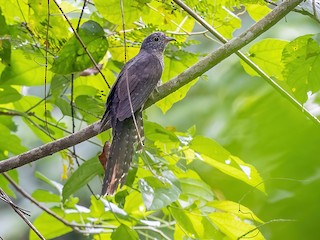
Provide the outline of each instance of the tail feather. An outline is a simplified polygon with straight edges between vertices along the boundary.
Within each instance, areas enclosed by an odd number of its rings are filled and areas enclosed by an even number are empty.
[[[133,119],[131,116],[123,121],[117,121],[113,129],[113,138],[110,150],[110,154],[106,164],[105,174],[101,194],[102,196],[107,195],[112,195],[117,190],[119,183],[121,186],[125,183],[127,175],[132,159],[134,151],[134,144],[136,140],[136,131]]]

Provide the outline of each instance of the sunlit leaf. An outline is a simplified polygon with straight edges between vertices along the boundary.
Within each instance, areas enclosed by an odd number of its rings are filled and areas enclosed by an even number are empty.
[[[192,212],[190,212],[175,207],[171,207],[170,210],[177,223],[176,223],[183,231],[187,236],[192,238],[193,239],[223,239],[223,234],[220,233],[215,225],[209,220],[207,216],[203,215],[199,212],[196,210]]]
[[[91,196],[91,202],[90,211],[92,212],[90,212],[93,217],[101,217],[102,214],[105,213],[105,208],[103,203],[100,199],[96,199],[96,197],[95,196]]]
[[[283,52],[282,60],[285,67],[283,71],[284,78],[286,82],[291,88],[294,95],[299,101],[304,102],[307,100],[307,95],[309,91],[314,93],[320,90],[320,84],[319,80],[320,76],[320,70],[318,66],[320,65],[320,49],[319,45],[312,37],[312,35],[306,35],[297,38],[289,43],[285,48]]]
[[[210,220],[225,234],[231,239],[248,238],[256,240],[261,240],[265,239],[257,227],[253,225],[243,221],[237,217],[232,214],[220,212],[214,212],[209,215],[210,216]]]
[[[72,228],[67,226],[59,220],[57,219],[45,212],[44,212],[39,216],[37,217],[33,223],[37,230],[47,239],[51,239],[65,234],[72,231]],[[32,240],[37,240],[40,238],[32,231],[30,231],[29,239]]]
[[[6,20],[7,24],[14,24],[18,21],[24,21],[24,18],[23,13],[28,11],[28,5],[25,3],[20,4],[20,3],[13,0],[7,0],[9,1],[4,1],[1,6],[2,12]]]
[[[230,40],[233,36],[233,32],[237,29],[241,27],[241,19],[230,10],[226,8],[218,8],[213,15],[213,19],[214,27],[219,30],[217,31],[221,34],[226,38]]]
[[[106,19],[114,24],[121,26],[122,26],[122,19],[121,6],[119,1],[115,0],[106,1],[102,0],[94,0],[95,5],[100,14]],[[127,0],[128,1],[123,1],[123,7],[124,11],[123,13],[125,22],[127,27],[131,27],[133,22],[138,20],[139,16],[141,10],[146,10],[142,8],[144,8],[144,4],[139,4],[139,1]]]
[[[192,149],[200,153],[201,153],[201,160],[210,165],[216,168],[224,173],[240,180],[258,189],[263,192],[265,192],[264,184],[262,179],[255,167],[251,165],[244,162],[239,158],[230,154],[227,150],[214,141],[208,138],[197,136],[191,141],[190,146]]]
[[[126,198],[126,200],[123,210],[124,208],[124,211],[131,215],[133,215],[137,217],[137,218],[141,218],[147,215],[146,212],[146,208],[144,204],[144,202],[142,198],[142,195],[136,191],[132,191]]]
[[[1,174],[0,177],[0,187],[9,197],[13,197],[16,198],[16,194],[15,193],[11,188],[10,182]],[[18,174],[17,170],[15,169],[13,170],[7,172],[7,173],[11,178],[12,179],[17,183],[19,183]]]
[[[164,83],[170,80],[179,74],[198,60],[198,56],[184,51],[175,51],[174,57],[170,58],[165,58],[165,67],[164,71],[162,75],[162,82]],[[198,78],[197,78],[171,94],[155,104],[163,111],[161,112],[165,113],[171,108],[173,104],[183,99],[186,95],[190,88],[197,82]]]
[[[37,201],[42,202],[59,202],[61,201],[60,196],[57,195],[52,193],[45,190],[39,189],[37,189],[32,193],[32,197],[36,199]]]
[[[33,86],[40,85],[44,84],[44,70],[45,70],[44,66],[45,60],[43,56],[40,52],[35,51],[33,54],[29,54],[21,50],[15,49],[17,50],[12,50],[11,57],[10,65],[6,66],[4,70],[1,75],[1,82],[4,84]],[[47,73],[47,83],[49,83],[51,79],[51,73],[49,70]]]
[[[209,206],[211,206],[217,209],[228,213],[233,214],[241,218],[242,219],[249,219],[256,222],[263,223],[263,221],[256,216],[250,209],[238,203],[230,201],[214,201],[206,204]]]
[[[68,24],[61,16],[61,12],[55,4],[44,4],[42,0],[31,0],[28,2],[29,12],[29,16],[28,27],[41,41],[45,41],[48,45],[48,47],[57,48],[61,47],[62,42],[66,39],[72,34],[70,28]],[[66,1],[62,1],[58,3],[60,8],[66,13],[69,12],[73,12],[78,10],[76,7]],[[44,26],[44,23],[47,23],[49,21],[50,22],[50,27]],[[48,19],[48,6],[50,13],[49,20]],[[23,4],[19,4],[20,6]]]
[[[0,141],[0,150],[7,151],[14,154],[19,154],[27,150],[26,147],[25,147],[21,145],[21,141],[18,136],[15,135],[11,133],[9,129],[0,123],[0,130],[1,134]]]
[[[136,231],[123,224],[121,224],[111,235],[111,239],[117,240],[120,239],[136,240],[140,238],[139,237]]]
[[[250,59],[256,64],[266,73],[271,77],[275,77],[278,80],[283,80],[282,73],[283,69],[282,60],[282,54],[283,50],[288,43],[289,42],[277,39],[264,39],[252,45],[248,53]],[[243,61],[240,61],[246,72],[252,76],[261,76]]]
[[[246,4],[245,6],[248,13],[252,19],[256,21],[256,22],[260,20],[272,10],[269,8],[264,4]]]
[[[151,1],[148,5],[149,11],[144,13],[142,19],[146,24],[150,24],[154,25],[157,24],[162,30],[166,30],[178,32],[191,32],[194,26],[195,19],[186,14],[186,12],[181,9],[175,7],[173,3],[166,2],[162,1]]]

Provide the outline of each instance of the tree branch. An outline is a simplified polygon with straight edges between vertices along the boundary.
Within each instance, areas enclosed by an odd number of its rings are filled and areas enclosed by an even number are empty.
[[[146,108],[167,96],[201,75],[238,50],[256,38],[274,25],[280,20],[303,0],[287,0],[282,3],[273,10],[266,16],[243,33],[240,36],[233,39],[205,57],[189,68],[168,82],[159,87],[157,93],[150,99],[149,99],[145,105]],[[75,133],[33,149],[19,155],[0,162],[0,173],[19,167],[37,160],[87,140],[92,137],[96,136],[99,132],[100,124],[97,122]],[[104,130],[109,129],[111,126],[107,126]]]

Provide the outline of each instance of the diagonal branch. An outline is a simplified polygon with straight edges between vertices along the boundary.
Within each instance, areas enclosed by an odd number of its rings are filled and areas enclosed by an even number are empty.
[[[282,3],[261,20],[248,29],[238,37],[233,39],[222,46],[215,51],[211,53],[183,72],[158,88],[157,92],[145,105],[146,108],[167,96],[201,75],[216,65],[220,62],[246,45],[277,23],[279,21],[303,0],[287,0]],[[33,149],[19,155],[0,162],[0,172],[4,172],[27,164],[77,144],[87,140],[99,134],[99,129],[100,127],[99,122],[97,122],[75,133]],[[108,125],[104,130],[111,128]]]

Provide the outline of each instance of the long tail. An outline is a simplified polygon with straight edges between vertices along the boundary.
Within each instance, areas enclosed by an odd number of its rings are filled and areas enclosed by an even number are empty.
[[[127,176],[134,152],[134,145],[137,140],[137,133],[132,116],[122,121],[118,121],[113,128],[113,138],[108,159],[107,159],[104,179],[101,194],[101,196],[110,195],[114,194],[117,189],[119,184],[122,186],[126,181]],[[142,117],[141,112],[137,112],[136,116],[138,127],[141,128],[142,126]]]

